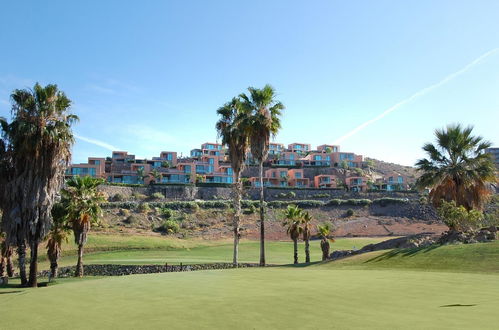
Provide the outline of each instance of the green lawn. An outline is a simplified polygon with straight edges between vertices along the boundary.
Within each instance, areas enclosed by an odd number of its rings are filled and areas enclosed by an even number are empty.
[[[394,269],[436,271],[469,272],[494,273],[499,274],[499,239],[493,242],[476,244],[451,245],[435,247],[410,249],[377,251],[356,256],[328,263],[323,267],[328,267],[334,269]]]
[[[146,328],[191,329],[205,328],[222,329],[308,329],[329,328],[348,329],[354,328],[375,329],[497,329],[499,325],[497,315],[499,304],[499,276],[474,273],[447,273],[395,270],[338,270],[324,266],[303,268],[285,267],[155,274],[104,278],[82,281],[67,281],[57,285],[35,289],[22,289],[10,288],[0,290],[1,329],[89,329],[131,329]]]
[[[105,263],[110,264],[177,264],[181,262],[185,264],[221,262],[232,262],[232,241],[181,240],[163,237],[123,236],[93,235],[89,239],[84,257],[84,263],[89,264]],[[291,242],[267,241],[266,247],[267,262],[271,264],[284,264],[291,263],[293,259],[293,246]],[[387,238],[340,238],[331,244],[332,249],[346,249],[359,248],[367,244],[379,242]],[[259,242],[243,240],[240,245],[240,262],[249,262],[256,263],[259,259]],[[76,252],[73,245],[69,244],[63,248],[63,256],[60,262],[60,266],[76,265]],[[320,261],[321,255],[319,241],[311,241],[311,261]],[[45,256],[41,257],[40,269],[48,269],[49,265]],[[299,252],[300,260],[304,261],[304,246],[302,241],[299,246]]]
[[[187,329],[200,328],[233,329],[350,328],[377,329],[499,329],[497,313],[499,306],[499,242],[422,249],[380,251],[332,262],[295,266],[172,273],[76,279],[59,279],[55,285],[33,289],[18,288],[14,279],[9,286],[0,288],[0,329],[87,329],[118,328],[122,329],[155,328]],[[95,237],[97,241],[89,242],[94,250],[108,249],[113,251],[90,253],[86,259],[98,262],[143,263],[163,262],[167,257],[172,262],[230,261],[230,242],[176,241],[169,240],[153,243],[147,249],[116,251],[112,248],[131,238],[115,237]],[[268,242],[269,263],[287,263],[291,259],[292,245],[288,242]],[[258,254],[258,242],[245,241],[240,246],[243,261],[255,261]],[[359,247],[372,241],[368,239],[343,239],[333,244],[335,248]],[[312,242],[313,257],[316,261],[319,256],[318,242]]]

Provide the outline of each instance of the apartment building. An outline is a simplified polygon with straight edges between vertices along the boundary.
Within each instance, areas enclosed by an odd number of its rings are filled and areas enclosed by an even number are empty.
[[[361,192],[369,190],[368,189],[367,179],[366,177],[356,176],[350,176],[352,177],[347,177],[345,180],[345,184],[348,188],[349,191]]]
[[[401,190],[405,190],[409,188],[407,182],[407,178],[399,173],[395,172],[391,172],[378,179],[374,183],[374,188],[378,190],[390,191]]]
[[[303,169],[272,168],[264,172],[263,183],[265,187],[309,187],[309,179],[304,177]],[[260,187],[260,182],[258,177],[252,177],[248,179],[253,187]]]
[[[489,148],[485,149],[485,152],[490,154],[491,155],[493,160],[495,164],[497,169],[499,169],[499,148]]]
[[[191,150],[190,157],[178,158],[177,152],[171,151],[162,151],[158,156],[151,159],[137,159],[136,156],[125,151],[113,151],[110,158],[88,158],[88,163],[71,165],[66,174],[70,176],[75,175],[86,175],[104,178],[109,182],[133,184],[166,183],[179,184],[200,181],[211,183],[234,183],[234,175],[227,157],[227,149],[220,143],[205,142],[198,148]],[[341,152],[339,146],[323,144],[318,146],[316,150],[311,150],[311,145],[304,143],[290,143],[286,149],[285,144],[277,143],[270,143],[269,150],[270,162],[277,168],[266,171],[265,180],[267,186],[314,187],[335,187],[338,183],[333,175],[320,175],[314,179],[304,178],[303,167],[337,167],[345,164],[350,167],[362,167],[363,157],[350,152]],[[387,181],[385,186],[380,186],[388,190],[391,183]],[[281,174],[285,176],[287,180],[281,180]],[[254,185],[258,184],[255,179],[251,178]]]

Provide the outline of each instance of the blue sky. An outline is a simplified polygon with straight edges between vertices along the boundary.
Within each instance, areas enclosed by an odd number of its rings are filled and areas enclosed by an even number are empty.
[[[106,156],[115,148],[150,158],[163,150],[174,150],[185,154],[205,141],[215,141],[216,108],[249,86],[260,87],[269,82],[277,89],[279,99],[287,106],[283,118],[283,127],[276,140],[283,143],[306,142],[315,145],[334,142],[360,125],[421,90],[461,70],[484,54],[499,47],[499,1],[367,1],[179,1],[13,1],[0,3],[0,116],[10,116],[9,95],[14,88],[30,87],[37,81],[43,84],[56,82],[74,102],[73,111],[82,119],[74,129],[79,137],[74,148],[74,162],[83,162],[89,156]],[[490,53],[465,71],[408,103],[342,141],[342,149],[384,160],[409,165],[422,156],[421,145],[433,139],[433,130],[454,122],[474,125],[477,133],[499,145],[499,51]]]

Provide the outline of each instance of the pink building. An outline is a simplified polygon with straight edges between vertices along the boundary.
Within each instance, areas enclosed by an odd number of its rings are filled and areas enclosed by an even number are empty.
[[[314,177],[314,187],[317,188],[337,188],[337,177],[334,175],[318,175]]]

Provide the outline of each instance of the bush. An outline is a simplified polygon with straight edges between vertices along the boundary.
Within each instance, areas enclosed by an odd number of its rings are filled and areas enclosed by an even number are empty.
[[[200,207],[205,208],[229,208],[230,204],[230,202],[228,201],[217,200],[215,201],[198,201],[197,203]]]
[[[259,207],[259,201],[246,200],[242,200],[241,202],[241,206],[244,208],[248,208],[252,207],[252,206],[256,208]]]
[[[128,209],[120,208],[118,214],[122,216],[128,216],[130,215],[130,211]]]
[[[163,233],[168,234],[178,233],[180,229],[180,225],[174,220],[170,219],[169,220],[165,220],[160,226],[156,228],[156,231]]]
[[[344,204],[345,204],[346,201],[345,200],[337,199],[333,199],[329,201],[325,204],[328,206],[340,206]]]
[[[149,203],[144,202],[144,203],[139,204],[138,209],[139,212],[144,213],[150,212],[151,210]]]
[[[454,201],[448,202],[442,201],[442,205],[438,209],[438,214],[442,219],[445,224],[452,230],[461,231],[465,231],[478,228],[482,223],[484,217],[482,212],[476,210],[472,210],[468,211],[462,206],[457,206]]]
[[[373,200],[372,203],[377,204],[378,204],[383,207],[388,205],[391,204],[400,204],[407,203],[410,201],[406,198],[399,198],[383,197],[385,198],[381,198]]]
[[[345,201],[345,204],[347,205],[360,206],[364,206],[369,205],[373,202],[371,200],[367,199],[349,199]]]
[[[292,191],[285,193],[284,192],[276,194],[275,196],[274,194],[274,197],[279,198],[294,198],[296,197],[296,193]]]
[[[158,192],[156,192],[151,195],[151,199],[163,199],[165,197],[162,193]]]
[[[132,192],[132,197],[137,200],[142,200],[147,198],[148,197],[144,194],[138,193],[139,192],[134,192],[133,194]]]
[[[320,207],[325,205],[324,202],[315,200],[293,200],[289,201],[272,201],[267,204],[271,208],[284,208],[288,206],[289,205],[295,205],[301,208],[312,207]]]
[[[353,216],[354,214],[354,210],[352,209],[348,209],[346,212],[346,216],[349,217]]]
[[[254,205],[249,205],[251,206],[243,210],[243,214],[254,214],[257,210],[256,206]]]
[[[117,202],[125,201],[126,200],[126,196],[125,195],[120,193],[116,193],[112,198],[112,201]]]
[[[176,213],[172,210],[168,208],[160,208],[160,215],[167,219],[168,219],[172,218],[175,214]]]
[[[331,197],[331,195],[327,193],[318,193],[314,194],[310,197],[317,198],[327,198]]]
[[[126,223],[131,225],[138,224],[140,221],[140,217],[139,217],[136,215],[130,215],[123,221]]]

